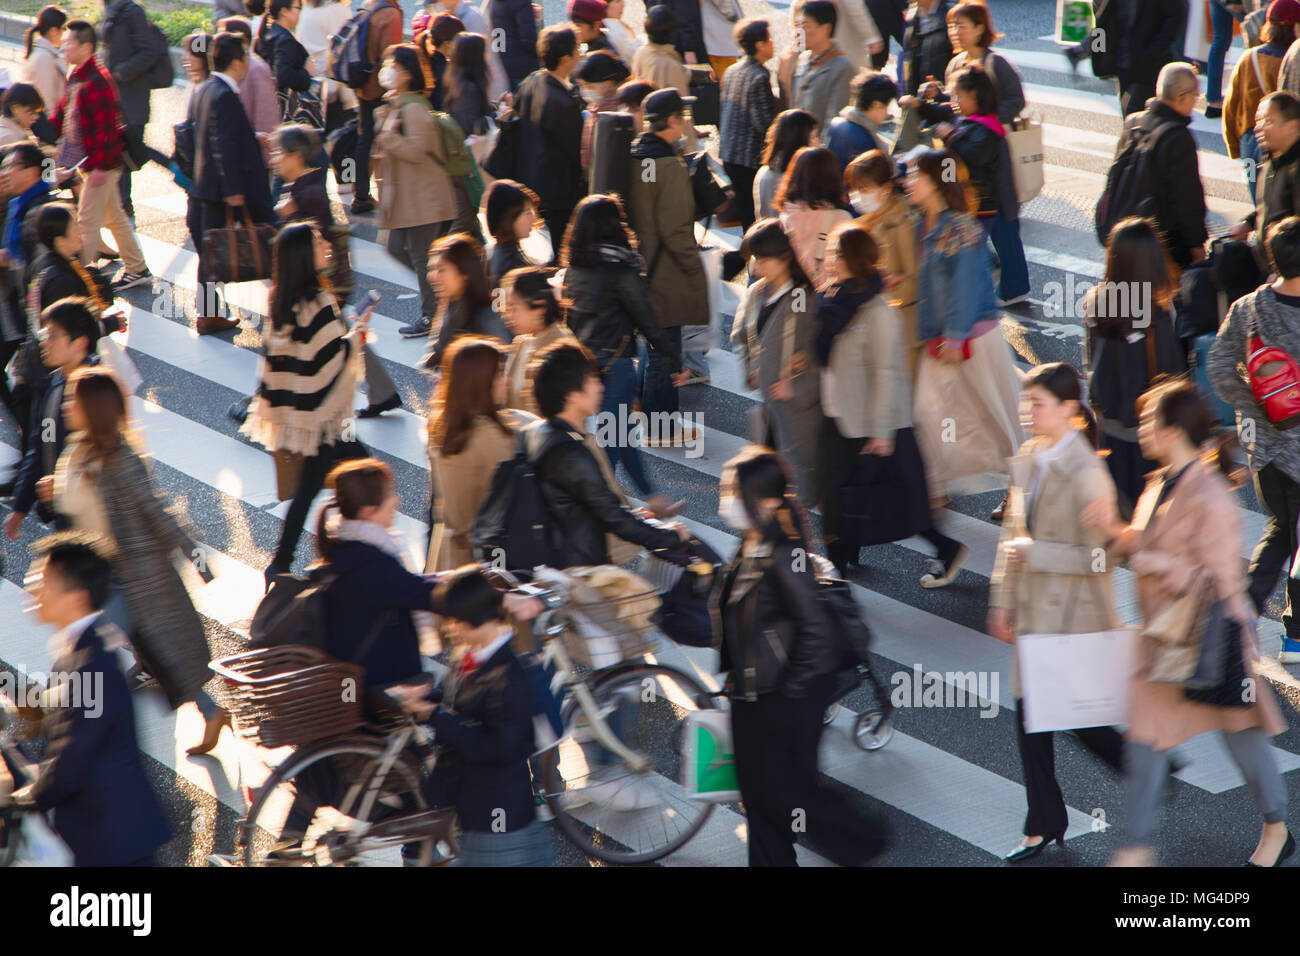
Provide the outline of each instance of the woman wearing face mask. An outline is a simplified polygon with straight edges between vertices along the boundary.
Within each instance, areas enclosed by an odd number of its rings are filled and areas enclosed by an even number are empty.
[[[821,407],[827,417],[823,446],[824,457],[823,533],[829,558],[842,573],[857,562],[862,547],[920,536],[936,549],[929,574],[951,576],[965,563],[969,551],[959,542],[938,531],[929,507],[925,469],[912,430],[912,409],[900,317],[883,299],[877,247],[867,231],[851,222],[835,229],[827,240],[827,264],[833,279],[818,297],[815,354],[821,369]],[[873,508],[859,496],[875,498],[880,485],[905,488],[905,495],[891,500],[888,509]]]
[[[428,276],[429,251],[435,240],[448,231],[457,216],[457,200],[452,182],[444,168],[445,155],[442,137],[424,95],[423,75],[413,45],[397,45],[387,51],[377,79],[386,90],[385,103],[375,115],[376,145],[384,154],[380,214],[382,228],[389,230],[387,250],[395,259],[415,272],[420,292],[420,318],[399,331],[405,337],[427,337],[438,308],[437,297]]]
[[[995,639],[1011,644],[1022,634],[1065,634],[1104,631],[1118,626],[1108,561],[1098,570],[1096,557],[1107,542],[1103,532],[1083,522],[1084,510],[1095,502],[1108,513],[1115,508],[1115,487],[1096,452],[1097,427],[1082,399],[1082,384],[1077,369],[1064,363],[1049,363],[1032,370],[1024,384],[1033,435],[1011,462],[1012,485],[990,586],[988,630]],[[1068,824],[1067,806],[1054,774],[1053,739],[1051,732],[1026,734],[1017,659],[1013,657],[1013,688],[1017,698],[1017,737],[1023,766],[1028,807],[1022,844],[1005,858],[1014,863],[1039,855],[1054,840],[1062,846]],[[1113,727],[1090,727],[1073,732],[1087,748],[1116,771],[1121,770],[1122,738]]]
[[[840,654],[830,621],[819,600],[814,568],[803,556],[813,555],[804,511],[797,502],[785,462],[773,450],[751,444],[725,465],[720,482],[719,517],[743,536],[735,555],[719,574],[712,599],[720,670],[727,673],[724,689],[731,701],[736,773],[747,817],[749,866],[797,866],[792,815],[804,808],[807,828],[803,838],[812,848],[843,865],[862,865],[884,848],[884,836],[833,792],[819,787],[817,757],[824,716]]]
[[[502,287],[506,293],[506,322],[515,336],[511,343],[505,371],[507,393],[505,403],[506,407],[540,415],[533,387],[535,368],[532,360],[550,346],[565,340],[576,342],[564,319],[564,315],[551,282],[555,270],[535,267],[513,269],[504,276]]]
[[[619,86],[631,76],[626,66],[613,52],[601,50],[586,55],[574,69],[572,77],[577,83],[585,103],[587,114],[583,128],[581,150],[583,168],[589,168],[591,160],[591,144],[598,113],[620,111]]]
[[[772,442],[793,468],[799,497],[805,508],[814,508],[820,499],[820,457],[818,444],[823,428],[818,375],[811,361],[816,325],[814,306],[815,293],[794,254],[790,241],[775,218],[758,221],[745,235],[741,252],[756,280],[742,292],[731,332],[732,351],[744,361],[748,387],[761,390],[766,433],[772,435]],[[753,435],[757,441],[767,435]]]
[[[889,304],[899,312],[910,380],[914,381],[924,343],[918,340],[916,307],[918,267],[916,236],[916,216],[895,181],[896,167],[884,152],[873,150],[856,157],[845,170],[844,186],[858,219],[854,221],[869,231],[879,250],[879,269],[882,274],[884,293]]]
[[[1139,648],[1126,733],[1125,846],[1112,858],[1113,865],[1155,865],[1153,840],[1164,781],[1177,767],[1171,765],[1171,748],[1196,735],[1218,730],[1264,820],[1257,846],[1244,866],[1278,866],[1295,852],[1295,841],[1287,827],[1287,792],[1268,738],[1288,730],[1267,683],[1258,676],[1257,611],[1250,600],[1240,552],[1241,526],[1233,488],[1241,478],[1231,450],[1236,441],[1216,428],[1194,384],[1182,377],[1151,388],[1139,400],[1141,454],[1163,466],[1151,474],[1129,525],[1118,520],[1113,508],[1092,507],[1083,518],[1107,544],[1111,557],[1126,559],[1137,578],[1137,595],[1144,622],[1153,622],[1189,591],[1204,590],[1223,605],[1224,614],[1239,631],[1242,660],[1241,706],[1223,706],[1190,698],[1180,683],[1151,679],[1159,644],[1144,635]]]

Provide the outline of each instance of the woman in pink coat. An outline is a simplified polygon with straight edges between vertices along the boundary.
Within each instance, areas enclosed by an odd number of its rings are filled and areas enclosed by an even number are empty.
[[[1138,597],[1144,621],[1150,623],[1188,590],[1208,588],[1240,628],[1244,670],[1241,706],[1219,706],[1188,699],[1181,683],[1149,680],[1159,645],[1151,638],[1141,638],[1126,738],[1126,842],[1112,862],[1117,865],[1153,865],[1156,856],[1151,840],[1167,773],[1170,749],[1203,732],[1218,730],[1266,821],[1248,865],[1275,866],[1294,853],[1295,841],[1286,826],[1286,790],[1267,739],[1287,729],[1269,688],[1256,672],[1255,609],[1248,597],[1240,549],[1241,530],[1228,475],[1231,464],[1226,448],[1214,445],[1210,415],[1190,382],[1182,379],[1148,390],[1139,401],[1140,419],[1138,436],[1143,455],[1165,466],[1150,475],[1129,526],[1105,516],[1105,505],[1090,505],[1083,520],[1111,529],[1110,554],[1128,558],[1131,569],[1138,575]]]

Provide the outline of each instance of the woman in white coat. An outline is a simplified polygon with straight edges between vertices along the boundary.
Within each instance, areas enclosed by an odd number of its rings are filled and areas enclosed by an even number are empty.
[[[44,103],[46,113],[51,115],[63,96],[66,83],[66,65],[60,53],[60,46],[68,17],[60,7],[51,5],[41,9],[33,25],[26,30],[25,41],[26,51],[22,72],[23,78],[37,89]]]

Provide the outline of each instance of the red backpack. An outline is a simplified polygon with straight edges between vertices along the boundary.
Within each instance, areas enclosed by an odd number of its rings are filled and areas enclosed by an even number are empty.
[[[1292,356],[1283,349],[1264,345],[1258,331],[1255,298],[1249,303],[1250,315],[1246,354],[1247,376],[1256,402],[1264,411],[1270,422],[1281,431],[1300,425],[1300,369]]]

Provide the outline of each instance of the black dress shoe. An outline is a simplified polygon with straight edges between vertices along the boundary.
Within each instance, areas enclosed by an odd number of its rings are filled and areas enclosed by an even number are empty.
[[[1296,849],[1296,842],[1292,834],[1288,828],[1287,835],[1287,839],[1278,856],[1271,866],[1276,867],[1281,865],[1281,863],[1293,855]],[[1247,860],[1242,866],[1247,867],[1261,868],[1260,865]]]
[[[401,407],[402,403],[400,398],[395,392],[391,397],[380,403],[368,405],[365,409],[357,409],[356,414],[358,418],[375,418],[387,411],[393,410]]]
[[[1030,846],[1021,846],[1003,858],[1010,863],[1020,862],[1037,856],[1051,843],[1055,840],[1060,846],[1064,847],[1064,831],[1058,834],[1046,837],[1037,844]]]

